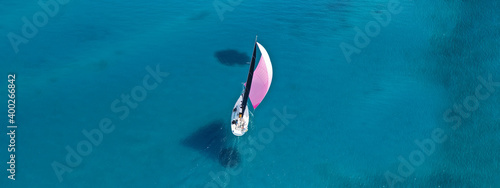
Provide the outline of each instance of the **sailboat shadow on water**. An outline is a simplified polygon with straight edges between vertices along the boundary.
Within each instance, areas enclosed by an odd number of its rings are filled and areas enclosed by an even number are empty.
[[[199,151],[201,153],[214,160],[218,160],[221,165],[225,167],[235,167],[241,162],[240,155],[235,145],[234,135],[233,137],[226,129],[230,126],[220,119],[208,123],[197,130],[185,139],[181,141],[181,144]]]

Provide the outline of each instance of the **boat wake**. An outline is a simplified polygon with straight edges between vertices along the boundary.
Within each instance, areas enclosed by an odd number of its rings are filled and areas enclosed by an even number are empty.
[[[181,144],[187,147],[194,149],[198,151],[202,154],[215,161],[218,161],[222,166],[227,167],[233,167],[237,166],[240,162],[240,154],[237,148],[237,141],[229,132],[227,123],[222,120],[215,120],[201,127],[185,139],[181,141]]]

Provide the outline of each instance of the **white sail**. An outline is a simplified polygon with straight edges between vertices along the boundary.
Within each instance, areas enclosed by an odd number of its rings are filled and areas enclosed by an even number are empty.
[[[262,101],[266,95],[269,90],[272,80],[273,74],[273,70],[271,62],[268,54],[265,48],[259,43],[257,44],[261,53],[261,57],[257,67],[253,74],[253,80],[249,96],[250,99],[254,108],[255,109]]]

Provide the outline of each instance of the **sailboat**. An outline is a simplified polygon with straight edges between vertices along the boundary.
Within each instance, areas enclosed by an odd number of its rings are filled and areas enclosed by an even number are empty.
[[[236,136],[241,136],[245,134],[248,130],[249,120],[249,115],[247,103],[249,98],[255,111],[264,98],[269,90],[272,81],[273,73],[272,65],[268,54],[265,48],[261,44],[257,42],[257,36],[256,38],[253,50],[249,71],[246,82],[244,85],[244,89],[242,93],[236,102],[232,111],[231,120],[231,127],[232,133]],[[256,51],[257,45],[262,55],[256,69],[255,67]]]

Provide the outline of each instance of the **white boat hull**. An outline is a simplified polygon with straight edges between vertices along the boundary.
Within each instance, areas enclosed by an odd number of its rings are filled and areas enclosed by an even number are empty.
[[[231,127],[232,133],[236,136],[241,136],[245,134],[248,130],[249,118],[248,106],[247,105],[245,111],[241,119],[239,116],[242,110],[241,107],[242,101],[242,97],[241,94],[234,106],[231,117]]]

